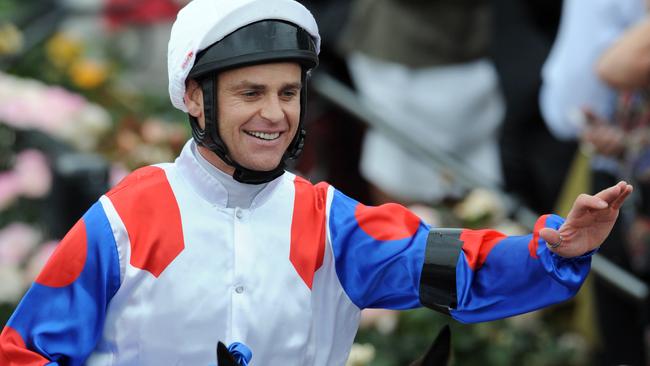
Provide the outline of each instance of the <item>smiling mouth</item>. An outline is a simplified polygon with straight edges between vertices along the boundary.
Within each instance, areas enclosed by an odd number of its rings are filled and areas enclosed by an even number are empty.
[[[270,141],[278,139],[281,133],[279,132],[267,133],[263,132],[251,131],[244,131],[247,135],[266,141]]]

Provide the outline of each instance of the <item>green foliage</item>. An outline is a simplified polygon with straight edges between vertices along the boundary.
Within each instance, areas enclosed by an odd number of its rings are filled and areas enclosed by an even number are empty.
[[[7,21],[15,17],[16,8],[16,4],[15,1],[9,0],[0,0],[0,22],[1,22]]]
[[[376,357],[368,366],[395,366],[408,365],[426,352],[442,327],[446,324],[451,325],[452,337],[452,356],[451,365],[484,365],[507,366],[512,365],[577,366],[590,364],[588,350],[584,339],[568,330],[563,318],[556,313],[552,312],[519,318],[474,324],[461,324],[446,316],[427,309],[417,309],[402,312],[399,317],[399,324],[393,333],[388,335],[381,334],[373,329],[363,329],[359,331],[355,342],[373,344],[376,350]]]

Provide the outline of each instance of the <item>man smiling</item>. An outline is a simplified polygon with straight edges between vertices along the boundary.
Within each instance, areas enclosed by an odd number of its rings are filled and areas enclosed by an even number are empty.
[[[217,75],[219,88],[217,98],[219,117],[219,135],[228,148],[231,159],[252,170],[261,171],[270,171],[280,165],[284,154],[295,135],[299,124],[300,114],[301,67],[294,63],[275,63],[252,66],[225,71]],[[189,80],[185,100],[191,116],[198,119],[201,129],[205,129],[205,122],[202,91],[196,81]],[[198,147],[201,155],[213,165],[229,175],[234,174],[235,168],[227,164],[203,145]]]
[[[532,235],[509,237],[493,230],[465,230],[432,228],[402,206],[391,204],[368,208],[325,183],[313,184],[285,170],[285,161],[299,155],[305,139],[303,122],[308,75],[318,62],[320,39],[314,19],[307,9],[292,0],[193,0],[179,13],[171,33],[168,60],[170,98],[176,107],[188,113],[193,135],[175,162],[140,168],[99,199],[67,234],[0,334],[0,365],[207,365],[213,362],[216,342],[224,342],[242,366],[251,361],[258,365],[344,365],[358,327],[361,308],[407,309],[425,305],[467,323],[506,317],[564,301],[576,293],[589,271],[590,256],[607,236],[631,187],[622,182],[593,196],[580,195],[566,220],[550,214],[540,217]]]

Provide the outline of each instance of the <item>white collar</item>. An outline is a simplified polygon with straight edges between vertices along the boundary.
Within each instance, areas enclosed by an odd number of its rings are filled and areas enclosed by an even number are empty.
[[[261,185],[251,185],[238,182],[206,161],[199,153],[195,143],[191,138],[185,145],[175,163],[182,176],[198,194],[200,196],[211,204],[223,207],[232,207],[238,204],[242,204],[244,209],[257,207],[263,204],[274,189],[284,178],[285,174],[268,183]],[[230,202],[229,206],[229,196],[232,196]]]

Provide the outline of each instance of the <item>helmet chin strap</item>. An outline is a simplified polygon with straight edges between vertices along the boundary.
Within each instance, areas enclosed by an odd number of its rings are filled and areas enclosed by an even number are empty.
[[[217,83],[217,76],[213,74],[201,79],[200,82],[203,94],[205,125],[205,129],[201,129],[196,117],[189,115],[190,123],[192,130],[192,135],[197,144],[205,147],[216,154],[219,158],[227,164],[235,168],[232,178],[239,182],[247,184],[263,184],[271,181],[277,178],[283,174],[286,166],[286,159],[295,159],[301,152],[304,145],[304,141],[306,133],[302,125],[304,113],[304,103],[306,95],[305,75],[304,71],[302,76],[303,84],[303,88],[301,91],[301,109],[298,130],[287,150],[283,155],[281,161],[274,169],[267,171],[261,171],[249,169],[243,166],[231,158],[226,145],[219,135],[218,128],[216,99]]]

